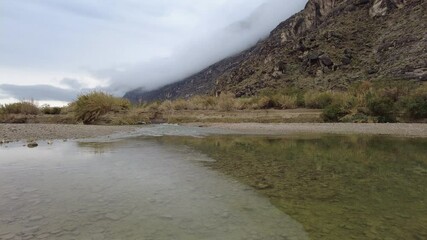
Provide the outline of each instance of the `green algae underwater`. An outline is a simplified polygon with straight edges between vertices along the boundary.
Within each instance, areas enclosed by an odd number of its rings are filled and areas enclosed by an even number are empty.
[[[183,145],[188,146],[217,161],[204,163],[210,167],[253,187],[262,194],[268,197],[274,205],[302,224],[311,239],[427,239],[427,139],[358,135],[306,135],[284,137],[223,135],[201,137],[186,137],[166,136],[156,139],[164,144]]]

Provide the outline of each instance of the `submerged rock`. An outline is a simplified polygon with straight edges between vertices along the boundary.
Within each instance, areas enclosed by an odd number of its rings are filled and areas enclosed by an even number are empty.
[[[33,148],[38,147],[38,143],[36,142],[29,142],[27,145],[28,148]]]

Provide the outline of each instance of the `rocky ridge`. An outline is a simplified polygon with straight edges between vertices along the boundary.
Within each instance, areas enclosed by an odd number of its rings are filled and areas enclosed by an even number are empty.
[[[217,94],[225,91],[234,93],[237,97],[255,95],[263,88],[273,88],[289,86],[308,89],[312,88],[319,89],[345,90],[354,82],[364,80],[405,80],[418,82],[427,81],[427,2],[423,0],[309,0],[304,9],[280,24],[271,32],[270,36],[253,47],[235,56],[223,60],[186,79],[163,87],[154,91],[148,92],[137,90],[129,92],[124,96],[134,101],[145,101],[184,98],[202,94]]]

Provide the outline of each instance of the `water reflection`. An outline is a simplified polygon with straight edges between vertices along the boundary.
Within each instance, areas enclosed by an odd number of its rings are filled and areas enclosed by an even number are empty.
[[[18,144],[0,148],[0,239],[172,239],[308,239],[301,225],[276,208],[266,199],[248,187],[201,166],[200,162],[211,161],[206,156],[186,147],[165,145],[154,140],[142,138],[90,143],[56,142],[52,145],[42,144],[37,148],[29,149]]]
[[[207,165],[213,168],[232,176],[248,185],[252,186],[268,197],[277,206],[296,220],[302,223],[312,239],[427,239],[427,139],[413,139],[377,136],[340,136],[303,135],[283,137],[215,136],[203,138],[161,137],[157,141],[174,145],[184,145],[206,154],[217,161]]]

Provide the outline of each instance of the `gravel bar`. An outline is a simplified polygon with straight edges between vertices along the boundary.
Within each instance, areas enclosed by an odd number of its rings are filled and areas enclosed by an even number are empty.
[[[77,139],[99,137],[118,133],[134,132],[139,127],[133,126],[104,126],[82,125],[49,124],[0,124],[0,141],[36,140],[70,139]]]

